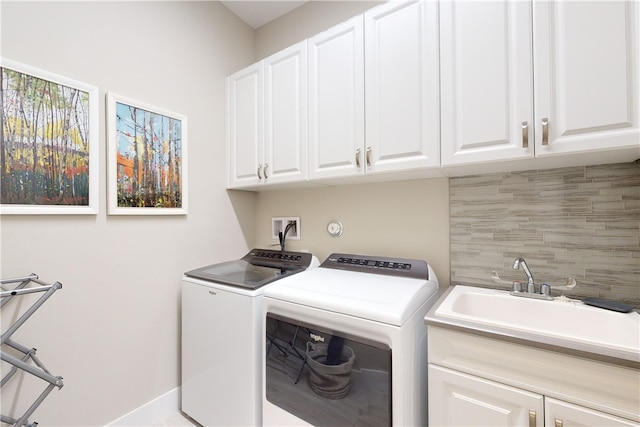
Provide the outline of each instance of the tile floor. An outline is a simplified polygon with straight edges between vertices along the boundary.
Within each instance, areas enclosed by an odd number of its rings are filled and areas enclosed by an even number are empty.
[[[152,424],[153,427],[163,427],[167,426],[176,427],[199,427],[199,423],[198,425],[187,418],[180,412],[176,412],[166,416],[162,419],[157,421]]]

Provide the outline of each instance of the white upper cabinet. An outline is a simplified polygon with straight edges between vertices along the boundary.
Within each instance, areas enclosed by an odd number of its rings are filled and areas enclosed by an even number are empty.
[[[309,179],[355,175],[364,173],[363,161],[364,133],[364,99],[363,16],[359,15],[308,40],[309,70]]]
[[[438,3],[433,1],[423,2],[388,2],[365,13],[365,127],[364,168],[367,174],[394,171],[406,171],[414,169],[439,167],[440,163],[438,34]]]
[[[264,156],[263,175],[266,183],[276,183],[298,181],[303,181],[307,179],[308,143],[307,109],[308,105],[307,94],[307,58],[306,43],[302,42],[271,56],[264,60],[265,86],[264,105]]]
[[[615,1],[535,1],[531,2],[495,1],[447,1],[441,3],[441,64],[442,166],[490,163],[495,161],[536,158],[534,163],[520,163],[517,168],[555,166],[633,161],[640,156],[640,137],[638,119],[638,2]]]
[[[613,0],[605,1],[422,0],[418,1],[389,1],[228,77],[228,188],[261,189],[265,185],[358,182],[597,164],[632,161],[640,158],[639,57],[640,4],[636,1]]]
[[[640,143],[638,99],[638,1],[571,1],[555,2],[533,1],[534,39],[536,142],[536,156],[549,156],[558,154],[631,148],[632,157],[635,148],[636,158],[640,157]]]
[[[243,188],[269,184],[305,181],[307,177],[307,69],[306,43],[302,42],[288,48],[234,74],[227,79],[228,115],[227,119],[228,188]]]
[[[440,3],[441,121],[442,166],[514,159],[525,159],[533,157],[533,107],[531,3],[527,2],[505,0],[501,1],[445,1]]]
[[[227,78],[227,153],[228,177],[227,188],[235,188],[260,184],[258,176],[258,167],[262,164],[263,148],[263,62],[258,62],[232,75]]]

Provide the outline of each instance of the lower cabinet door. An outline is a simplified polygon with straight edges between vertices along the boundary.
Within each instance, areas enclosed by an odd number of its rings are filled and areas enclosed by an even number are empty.
[[[544,422],[544,399],[542,395],[529,392],[491,381],[458,372],[430,364],[428,369],[429,425],[434,426],[494,426],[517,426],[542,427]]]
[[[545,399],[545,422],[546,426],[555,427],[602,426],[614,427],[619,426],[640,426],[640,424],[598,411],[547,397]]]

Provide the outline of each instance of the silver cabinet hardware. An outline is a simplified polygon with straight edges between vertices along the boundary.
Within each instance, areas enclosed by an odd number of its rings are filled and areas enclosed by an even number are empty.
[[[555,427],[563,427],[563,420],[561,419],[555,418]]]
[[[369,145],[366,150],[366,162],[367,166],[371,166],[371,148]]]
[[[543,118],[542,121],[542,145],[548,145],[548,128],[549,122],[548,118]]]
[[[360,155],[361,151],[358,147],[358,149],[356,149],[356,164],[357,168],[360,168]]]
[[[524,148],[528,148],[528,123],[529,122],[525,121],[523,122],[522,123],[522,147]]]
[[[262,180],[262,165],[260,164],[257,169],[257,173],[259,180]]]
[[[263,170],[264,174],[265,181],[267,178],[268,180],[267,167],[268,169],[268,164],[266,163],[265,162]]]
[[[536,412],[532,410],[529,410],[529,427],[536,427]]]

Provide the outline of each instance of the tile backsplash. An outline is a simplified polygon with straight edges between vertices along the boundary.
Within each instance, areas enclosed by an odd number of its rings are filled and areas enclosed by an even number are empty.
[[[578,285],[574,290],[563,292],[570,297],[598,297],[626,302],[640,308],[640,163],[635,162],[621,164],[565,168],[536,171],[502,173],[454,178],[450,179],[451,249],[451,283],[507,288],[491,280],[491,271],[496,271],[505,280],[519,280],[526,283],[524,271],[511,269],[515,258],[524,257],[537,283],[548,283],[552,286],[564,284],[566,277],[577,279]]]

